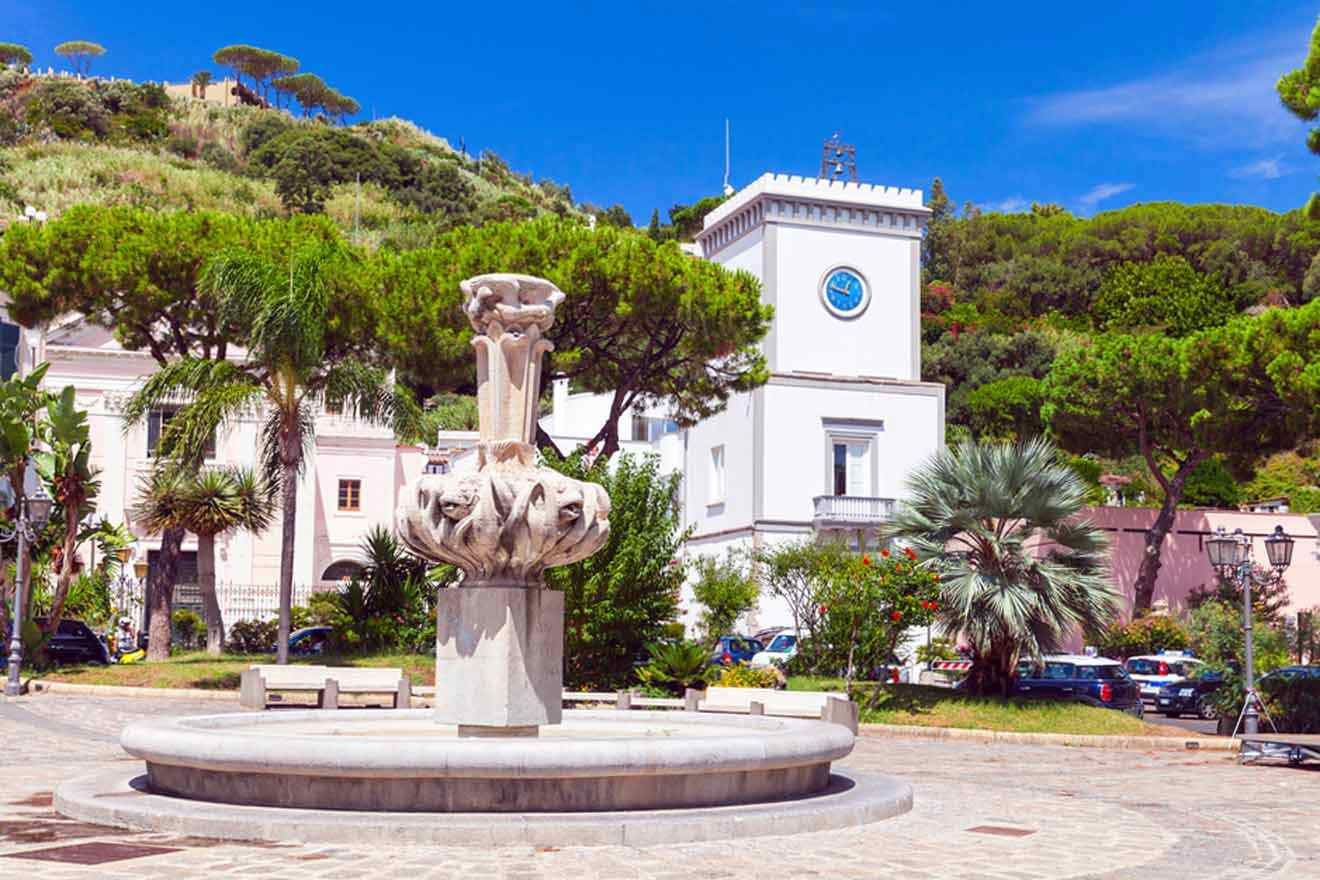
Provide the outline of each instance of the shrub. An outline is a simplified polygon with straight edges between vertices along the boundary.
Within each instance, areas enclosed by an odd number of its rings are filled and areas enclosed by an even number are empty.
[[[1098,647],[1104,656],[1121,660],[1137,655],[1155,653],[1164,650],[1182,650],[1188,647],[1190,640],[1187,630],[1176,620],[1164,615],[1151,615],[1126,623],[1116,622],[1109,627],[1100,638]]]
[[[699,620],[702,641],[710,647],[722,636],[733,633],[738,619],[745,613],[755,607],[759,594],[759,587],[746,571],[745,565],[736,553],[732,552],[723,559],[700,558],[696,564],[697,578],[692,585],[693,598],[704,607]]]
[[[184,158],[190,159],[197,158],[199,154],[199,145],[196,138],[188,135],[175,135],[168,139],[165,146],[168,151]]]
[[[647,646],[650,657],[648,664],[636,670],[638,679],[644,687],[662,689],[671,693],[683,693],[686,688],[704,689],[717,670],[709,664],[710,651],[699,642],[679,641],[670,644],[654,643]]]
[[[1264,681],[1259,689],[1270,717],[1281,732],[1309,734],[1320,733],[1320,679],[1302,678],[1287,680],[1281,678]]]
[[[578,456],[563,460],[547,456],[547,465],[578,479],[586,479],[602,484],[611,497],[611,532],[607,544],[593,556],[572,565],[550,569],[546,574],[547,585],[565,592],[565,682],[570,688],[613,689],[628,685],[634,676],[633,661],[646,644],[661,640],[668,625],[676,622],[684,569],[674,558],[685,538],[675,501],[679,474],[661,474],[658,455],[638,456],[619,454],[608,464],[602,459],[587,467]]]
[[[278,624],[275,620],[264,621],[248,620],[235,622],[228,630],[228,642],[225,649],[230,653],[247,655],[270,653],[274,652],[277,638]]]
[[[780,688],[785,685],[784,674],[774,667],[755,667],[745,664],[738,664],[722,668],[718,679],[714,682],[714,686],[737,688]]]
[[[95,92],[84,84],[71,80],[43,79],[33,89],[28,99],[26,117],[31,125],[47,127],[60,138],[75,139],[103,138],[110,132],[110,114]]]
[[[200,615],[190,609],[182,608],[173,611],[172,617],[174,641],[182,646],[191,648],[197,646],[205,637],[206,627]]]
[[[233,174],[242,173],[242,164],[230,151],[217,142],[208,142],[201,146],[199,155],[201,160],[216,169]]]
[[[275,113],[263,113],[255,120],[242,129],[238,138],[240,148],[244,156],[250,156],[266,144],[293,128],[294,124],[287,119],[283,114]]]

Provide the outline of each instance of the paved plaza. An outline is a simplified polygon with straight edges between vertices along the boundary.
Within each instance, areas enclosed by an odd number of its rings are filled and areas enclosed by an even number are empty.
[[[1238,766],[1230,756],[1215,753],[1118,751],[907,740],[863,735],[844,768],[902,776],[914,785],[916,806],[903,817],[855,829],[778,837],[649,848],[374,848],[325,845],[237,844],[159,834],[136,834],[62,819],[50,807],[51,790],[68,777],[131,763],[116,744],[122,725],[139,717],[236,711],[228,704],[43,695],[0,704],[0,878],[78,878],[104,875],[154,877],[472,878],[669,878],[675,880],[726,878],[935,878],[1025,880],[1029,878],[1320,878],[1320,771],[1279,766]],[[87,843],[155,848],[134,859],[91,865],[16,856]],[[126,853],[121,849],[98,847],[67,852],[66,858]]]

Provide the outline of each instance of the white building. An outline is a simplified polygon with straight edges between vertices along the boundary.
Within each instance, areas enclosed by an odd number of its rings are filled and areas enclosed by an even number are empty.
[[[927,215],[921,191],[767,173],[709,214],[693,251],[705,259],[754,274],[762,283],[763,300],[775,307],[775,319],[763,344],[772,378],[761,389],[732,397],[726,410],[690,429],[678,431],[662,410],[636,414],[620,427],[625,449],[657,448],[667,466],[682,469],[684,525],[693,528],[689,551],[716,556],[734,547],[755,548],[812,535],[868,540],[889,516],[911,470],[942,445],[944,433],[944,387],[920,380],[920,242]],[[609,399],[600,395],[572,394],[561,384],[544,427],[564,447],[593,435],[602,423]],[[791,624],[786,609],[765,600],[749,627]],[[696,617],[689,596],[684,605],[689,625]]]
[[[128,427],[121,412],[129,397],[158,366],[148,353],[123,350],[110,332],[71,314],[38,331],[20,331],[11,324],[0,325],[0,371],[7,375],[45,361],[49,363],[44,386],[57,390],[69,384],[77,388],[77,405],[88,412],[92,446],[92,465],[100,470],[100,488],[93,517],[127,524],[137,537],[132,561],[146,561],[150,570],[156,565],[161,536],[135,526],[131,512],[137,501],[140,481],[150,470],[162,420],[169,420],[169,410],[153,411],[145,423]],[[423,473],[428,457],[418,446],[397,446],[391,430],[326,413],[317,419],[316,436],[299,489],[294,570],[295,600],[300,603],[312,591],[340,586],[342,579],[360,567],[360,544],[371,525],[392,526],[397,493]],[[235,530],[217,538],[216,561],[218,591],[227,625],[237,619],[272,616],[278,606],[280,531],[278,523],[260,535]],[[254,466],[258,465],[258,414],[253,411],[218,435],[206,463]],[[175,605],[199,606],[196,588],[196,537],[190,534],[184,540]],[[92,552],[90,542],[81,549],[84,555]]]

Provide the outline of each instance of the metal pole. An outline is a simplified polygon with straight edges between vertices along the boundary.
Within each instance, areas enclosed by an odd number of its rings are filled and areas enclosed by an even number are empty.
[[[1238,568],[1243,590],[1243,609],[1245,633],[1245,682],[1246,702],[1244,716],[1244,733],[1248,735],[1258,734],[1258,713],[1255,694],[1254,657],[1254,643],[1251,592],[1251,569],[1249,561]]]
[[[26,517],[21,515],[18,524],[18,536],[16,570],[10,651],[8,659],[8,674],[5,686],[5,694],[9,697],[18,697],[21,691],[20,673],[22,660],[22,625],[25,605],[23,592],[25,583],[27,566]]]

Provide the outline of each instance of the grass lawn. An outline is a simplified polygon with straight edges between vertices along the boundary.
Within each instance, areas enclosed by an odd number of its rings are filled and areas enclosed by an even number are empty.
[[[215,658],[203,651],[175,654],[168,661],[122,665],[61,667],[41,675],[41,680],[96,685],[111,685],[166,688],[238,689],[241,672],[254,663],[274,663],[274,655],[223,655]],[[328,655],[291,658],[291,662],[332,666],[399,667],[410,676],[414,685],[434,685],[434,658],[428,655],[406,654],[380,654],[378,655],[342,657]]]
[[[861,711],[861,722],[1034,733],[1121,735],[1186,735],[1186,731],[1146,723],[1123,712],[1070,702],[1035,700],[1010,700],[971,697],[947,688],[902,684],[885,686],[877,708]],[[843,690],[843,679],[795,676],[788,680],[788,690]],[[875,684],[854,685],[855,698],[864,705]]]

